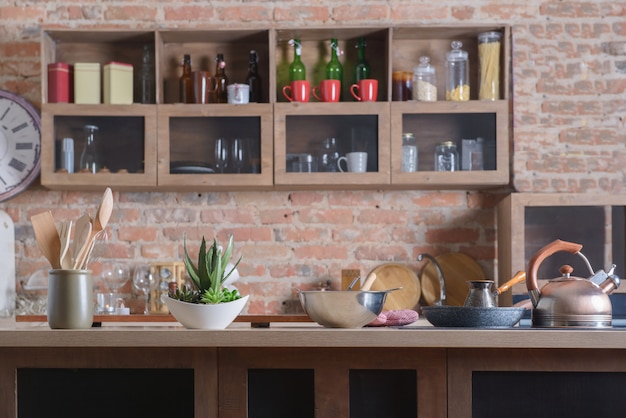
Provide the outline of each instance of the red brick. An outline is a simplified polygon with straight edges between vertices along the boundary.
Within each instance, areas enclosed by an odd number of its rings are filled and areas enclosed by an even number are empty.
[[[385,5],[371,5],[359,3],[350,4],[334,7],[333,6],[332,13],[333,20],[337,22],[354,21],[362,22],[367,21],[379,21],[388,19],[389,15],[389,8]]]
[[[141,6],[108,6],[104,13],[105,20],[116,20],[139,21],[154,21],[157,14],[157,10],[155,7]]]
[[[274,7],[273,18],[275,22],[287,22],[292,23],[297,22],[318,23],[323,23],[330,20],[330,13],[328,7],[318,6],[308,6],[300,4],[296,7]]]
[[[305,209],[298,212],[298,217],[301,222],[308,223],[340,224],[352,224],[354,217],[352,210],[348,209]]]
[[[294,248],[294,256],[299,259],[333,260],[334,259],[344,259],[348,258],[347,248],[345,246],[333,245],[307,245]]]
[[[262,6],[247,5],[244,7],[239,6],[235,7],[228,7],[218,8],[218,16],[220,21],[227,22],[240,22],[267,21],[271,19],[272,12],[270,8]]]
[[[159,229],[152,227],[143,225],[141,226],[125,226],[117,230],[117,236],[118,240],[122,241],[126,241],[132,243],[143,241],[156,241],[158,235]]]
[[[164,12],[165,20],[170,21],[207,21],[213,19],[214,15],[214,8],[206,5],[202,6],[187,5],[183,5],[178,7],[169,6],[164,8]]]
[[[409,255],[404,247],[399,245],[383,245],[381,242],[374,245],[360,245],[355,249],[354,253],[356,260],[373,260],[394,261],[405,260],[409,259]]]
[[[43,8],[33,7],[27,7],[11,6],[5,5],[0,8],[0,20],[7,22],[11,22],[15,25],[18,21],[41,22],[45,19],[45,11]]]

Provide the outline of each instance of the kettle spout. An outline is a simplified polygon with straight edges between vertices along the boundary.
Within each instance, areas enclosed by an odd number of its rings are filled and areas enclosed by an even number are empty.
[[[602,290],[605,294],[609,294],[619,287],[621,280],[617,275],[609,275],[607,279],[599,285]]]

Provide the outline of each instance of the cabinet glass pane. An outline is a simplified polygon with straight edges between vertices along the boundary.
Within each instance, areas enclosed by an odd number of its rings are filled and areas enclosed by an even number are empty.
[[[611,262],[617,265],[616,272],[618,276],[623,277],[625,261],[624,248],[625,237],[624,230],[624,207],[618,206],[568,206],[564,207],[526,207],[525,212],[525,258],[526,265],[531,257],[545,245],[557,239],[583,244],[582,252],[589,260],[594,270],[610,268]],[[559,252],[549,257],[542,262],[537,277],[550,279],[559,276],[559,267],[565,264],[571,265],[574,269],[573,276],[588,277],[590,274],[582,259],[578,256],[563,252]]]
[[[450,114],[432,114],[404,114],[402,118],[402,128],[404,133],[413,133],[417,142],[418,152],[418,171],[434,171],[434,156],[436,146],[444,141],[452,141],[456,144],[460,162],[459,166],[461,170],[468,169],[471,156],[466,145],[464,151],[463,139],[477,140],[482,137],[482,157],[484,170],[496,170],[496,114],[492,113]],[[402,141],[402,137],[396,137],[394,141]]]
[[[314,401],[314,371],[310,369],[249,369],[248,374],[248,418],[313,418],[315,410]]]
[[[170,122],[170,174],[243,173],[261,173],[260,154],[260,117],[171,117]],[[222,152],[218,152],[217,142],[220,137],[223,145]]]
[[[600,417],[615,417],[622,416],[626,407],[626,373],[592,372],[472,372],[472,416],[484,418],[519,418],[547,418],[560,417],[577,418]]]
[[[54,116],[55,155],[55,171],[61,168],[62,144],[63,138],[74,138],[74,164],[76,174],[80,171],[79,167],[81,154],[86,144],[84,125],[96,125],[98,129],[95,135],[96,152],[100,166],[105,167],[113,173],[125,170],[130,173],[142,173],[144,169],[144,152],[145,122],[144,117],[138,116]]]
[[[323,141],[327,138],[336,138],[338,155],[342,156],[351,152],[367,152],[367,172],[378,172],[378,115],[335,115],[301,116],[287,115],[286,120],[286,164],[287,172],[300,171],[318,171],[319,163],[310,170],[294,169],[296,162],[304,160],[306,155],[311,155],[313,160],[317,163],[322,150]],[[346,169],[345,163],[342,169]]]
[[[417,416],[417,372],[413,370],[358,370],[354,369],[349,371],[350,399],[350,418],[413,418]]]
[[[79,369],[57,368],[22,368],[17,370],[17,401],[19,418],[82,418],[86,416],[97,418],[165,417],[194,418],[194,369]]]

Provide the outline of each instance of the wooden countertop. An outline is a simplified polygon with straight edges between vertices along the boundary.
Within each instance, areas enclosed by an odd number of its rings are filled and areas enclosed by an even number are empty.
[[[587,349],[626,349],[626,328],[598,329],[534,329],[523,327],[504,329],[468,329],[434,328],[422,319],[410,326],[401,328],[369,327],[358,329],[328,329],[313,323],[272,323],[269,328],[251,328],[250,323],[236,322],[225,330],[214,331],[185,329],[177,323],[103,323],[101,327],[82,330],[51,330],[45,322],[26,323],[16,322],[14,318],[0,319],[0,347],[207,347],[404,347],[423,348],[430,347],[465,348],[564,348]]]

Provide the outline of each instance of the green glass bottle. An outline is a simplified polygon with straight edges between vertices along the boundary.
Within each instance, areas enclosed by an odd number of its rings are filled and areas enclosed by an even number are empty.
[[[300,39],[294,39],[289,42],[294,46],[294,57],[292,62],[289,67],[289,78],[290,82],[298,80],[306,80],[306,68],[301,59],[302,46],[301,45]]]
[[[358,40],[356,45],[357,49],[357,61],[355,65],[355,72],[354,70],[355,78],[355,83],[363,79],[371,79],[371,71],[370,66],[365,57],[365,51],[366,43],[363,37],[360,37]]]
[[[326,67],[326,79],[330,79],[339,80],[342,85],[343,83],[343,67],[338,58],[341,53],[337,40],[338,39],[333,38],[330,43],[331,53],[331,58]],[[344,91],[343,90],[342,86],[340,91]]]

